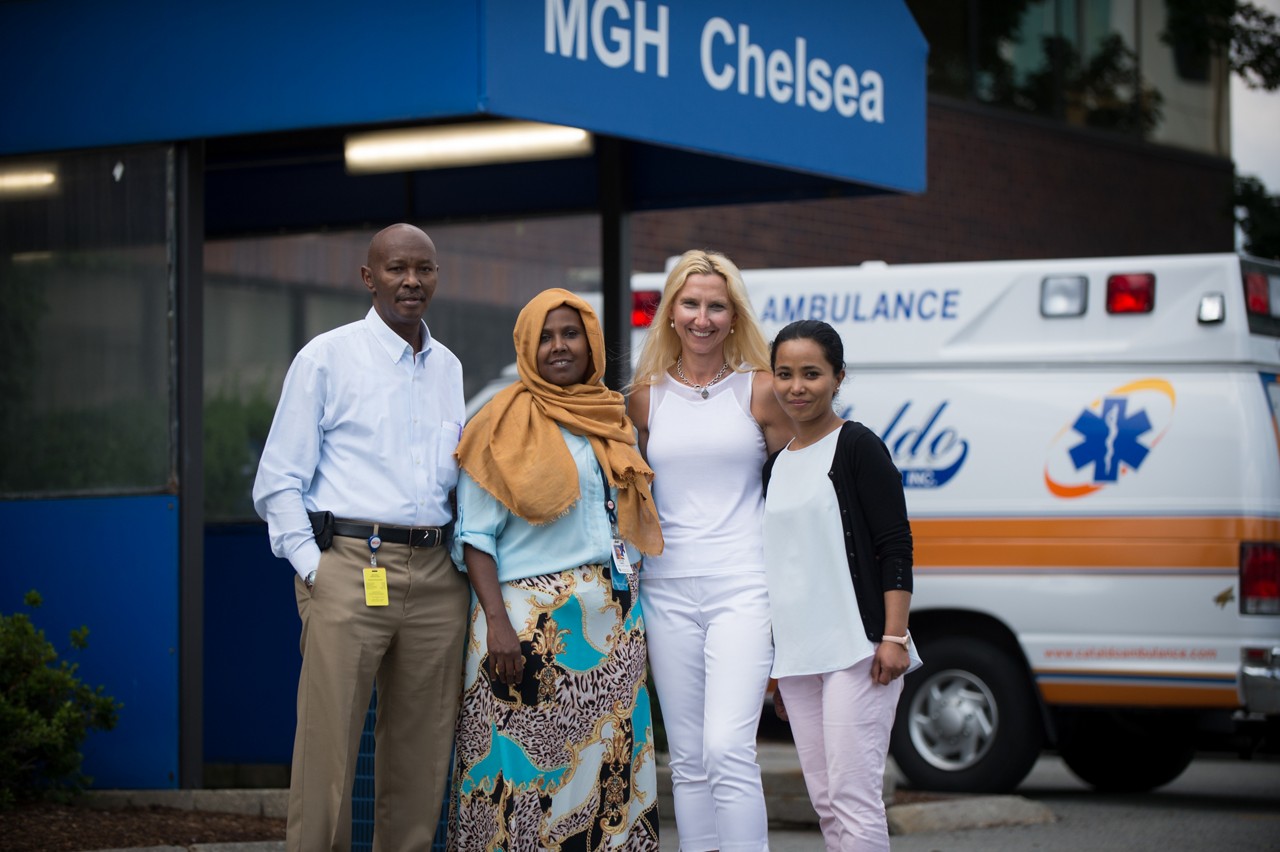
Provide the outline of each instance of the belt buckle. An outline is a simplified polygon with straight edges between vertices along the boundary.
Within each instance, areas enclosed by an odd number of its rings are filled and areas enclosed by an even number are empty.
[[[419,542],[414,546],[419,547],[429,548],[436,547],[439,543],[439,537],[440,531],[438,528],[428,527],[412,531],[416,534],[420,534]]]

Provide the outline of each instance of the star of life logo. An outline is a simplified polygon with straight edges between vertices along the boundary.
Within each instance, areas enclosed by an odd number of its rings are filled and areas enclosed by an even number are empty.
[[[1045,487],[1055,496],[1067,499],[1084,497],[1118,485],[1127,477],[1138,473],[1171,424],[1176,398],[1172,385],[1163,379],[1146,378],[1115,388],[1087,406],[1055,436],[1051,444],[1044,474]]]

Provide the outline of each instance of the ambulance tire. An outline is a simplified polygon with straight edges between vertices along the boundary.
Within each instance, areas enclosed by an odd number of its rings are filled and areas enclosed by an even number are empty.
[[[1104,711],[1075,714],[1062,726],[1064,735],[1058,750],[1064,762],[1079,778],[1100,792],[1111,793],[1133,793],[1149,791],[1167,784],[1180,776],[1194,758],[1195,750],[1191,742],[1194,729],[1175,718],[1162,718]]]
[[[996,644],[974,638],[940,637],[921,646],[922,667],[906,677],[891,738],[891,754],[912,789],[945,792],[1005,793],[1015,788],[1028,774],[1041,753],[1044,737],[1041,715],[1025,667]]]

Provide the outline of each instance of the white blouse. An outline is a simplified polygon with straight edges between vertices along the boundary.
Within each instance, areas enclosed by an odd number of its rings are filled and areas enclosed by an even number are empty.
[[[841,430],[837,429],[817,442],[799,450],[784,449],[774,463],[764,510],[764,561],[772,616],[775,651],[772,677],[781,677],[824,673],[845,669],[874,654],[875,646],[865,635],[849,571],[839,506],[828,474]]]

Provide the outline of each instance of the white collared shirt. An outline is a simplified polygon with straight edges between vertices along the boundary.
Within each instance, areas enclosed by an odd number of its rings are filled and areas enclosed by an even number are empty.
[[[260,461],[253,492],[255,510],[267,522],[273,554],[288,560],[304,579],[318,564],[320,556],[306,512],[326,509],[341,518],[407,526],[442,526],[452,519],[448,495],[457,483],[458,469],[453,455],[460,437],[465,408],[461,364],[448,347],[433,339],[423,322],[423,348],[418,354],[370,308],[365,318],[317,336],[297,354],[285,378],[278,407]]]

